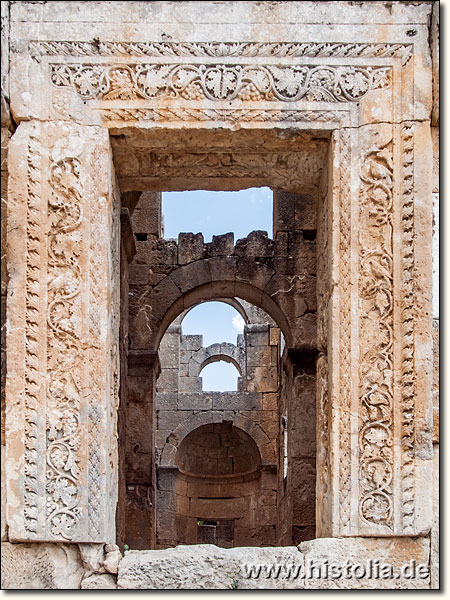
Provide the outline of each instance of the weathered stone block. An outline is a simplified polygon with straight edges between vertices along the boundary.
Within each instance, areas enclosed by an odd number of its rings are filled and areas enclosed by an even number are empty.
[[[278,376],[277,369],[272,367],[248,367],[247,373],[248,381],[247,388],[249,392],[258,392],[263,393],[272,392],[276,392],[278,388]]]
[[[246,354],[247,358],[247,365],[250,367],[254,367],[259,366],[264,367],[268,367],[272,365],[272,347],[262,346],[249,346]]]
[[[232,256],[234,252],[234,233],[227,233],[222,235],[213,235],[212,240],[210,251],[210,257],[219,256]]]
[[[178,410],[209,410],[213,408],[213,402],[211,393],[208,394],[204,393],[181,393],[178,395],[177,406]]]
[[[279,395],[275,393],[264,393],[262,396],[262,410],[267,411],[277,410],[279,401]]]
[[[135,209],[132,212],[132,218],[133,230],[137,233],[145,233],[160,237],[162,228],[161,192],[156,192],[146,191],[141,194]]]
[[[132,285],[147,285],[149,282],[149,276],[150,270],[147,265],[134,264],[129,265],[129,280]]]
[[[277,231],[283,231],[290,232],[294,231],[295,225],[295,201],[296,195],[282,190],[274,190],[274,229]]]
[[[296,194],[293,199],[295,217],[295,229],[309,232],[315,232],[317,225],[317,208],[315,199],[310,196],[300,194]]]
[[[176,411],[164,411],[160,410],[162,411],[158,411],[157,426],[158,430],[168,430],[172,431],[190,415],[194,413],[191,411],[184,411],[180,412]]]
[[[235,251],[235,255],[241,257],[265,257],[272,257],[274,254],[274,244],[273,240],[268,238],[267,232],[263,231],[253,231],[246,236],[248,237],[237,240]]]
[[[156,410],[177,410],[177,404],[178,394],[175,392],[157,392],[156,397]]]
[[[103,562],[103,566],[107,573],[117,575],[119,563],[122,557],[122,555],[118,546],[114,544],[106,544],[105,547],[106,556]]]
[[[139,264],[152,266],[163,265],[177,265],[177,244],[173,241],[160,239],[155,236],[150,236],[149,234],[147,240],[138,242],[136,255],[134,259],[134,264]]]
[[[201,285],[210,280],[210,273],[207,261],[199,260],[180,267],[171,273],[169,277],[176,285],[183,294]]]
[[[231,410],[235,411],[250,410],[259,410],[261,407],[261,397],[259,393],[237,392],[212,392],[212,399],[214,410]]]
[[[312,577],[305,579],[305,589],[427,589],[429,585],[429,538],[395,538],[343,538],[339,539],[321,538],[301,543],[299,549],[303,555],[306,567]],[[341,577],[333,578],[330,571],[328,578],[323,578],[323,573],[325,566],[325,561],[340,567]],[[318,566],[323,565],[321,579],[318,570],[312,571],[313,563]],[[382,570],[377,571],[376,560],[379,565],[388,565],[381,576]],[[345,563],[353,565],[350,569],[345,567]],[[419,564],[424,566],[419,573],[418,568]],[[416,568],[412,567],[415,562]]]
[[[182,337],[181,347],[189,351],[198,351],[203,345],[203,335],[187,335]]]
[[[165,368],[161,370],[161,373],[157,381],[157,392],[160,393],[177,392],[181,385],[179,382],[182,378],[179,377],[178,368]]]
[[[42,543],[13,544],[4,541],[1,545],[2,559],[1,563],[2,573],[2,588],[6,590],[23,589],[39,590],[50,589],[79,589],[84,573],[83,563],[77,546],[69,544]]]
[[[102,589],[117,589],[116,579],[110,574],[94,574],[84,579],[81,583],[81,589],[101,590]]]
[[[244,333],[248,346],[267,346],[269,343],[269,326],[265,325],[247,325],[244,330]]]
[[[204,252],[204,241],[202,233],[195,234],[193,233],[180,233],[178,237],[178,264],[183,265],[202,259]]]
[[[202,392],[202,377],[179,377],[179,391],[182,393],[189,393],[189,394]]]

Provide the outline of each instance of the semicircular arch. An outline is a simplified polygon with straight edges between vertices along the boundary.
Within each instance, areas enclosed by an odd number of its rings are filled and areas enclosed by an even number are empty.
[[[222,422],[223,420],[217,411],[209,411],[195,414],[176,427],[171,433],[169,437],[170,441],[166,441],[162,449],[160,456],[160,466],[167,467],[174,467],[177,449],[185,437],[190,433],[202,425]],[[254,421],[243,415],[239,414],[233,420],[233,425],[245,431],[255,442],[259,450],[263,464],[275,464],[276,460],[275,452],[272,444],[268,436],[262,427]]]

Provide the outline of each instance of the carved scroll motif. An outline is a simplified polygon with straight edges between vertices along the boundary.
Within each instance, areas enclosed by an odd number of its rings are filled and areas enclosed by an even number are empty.
[[[393,321],[393,231],[392,218],[393,184],[392,140],[389,144],[366,153],[361,170],[360,207],[360,236],[361,254],[359,295],[360,299],[360,406],[362,422],[359,433],[360,465],[360,489],[359,508],[360,516],[366,521],[392,528],[393,508]]]
[[[293,42],[277,43],[245,42],[116,42],[106,41],[90,42],[68,41],[33,41],[30,45],[30,51],[32,55],[94,56],[179,57],[183,56],[220,58],[225,57],[254,57],[258,56],[269,57],[356,57],[389,58],[401,59],[403,65],[407,64],[412,55],[413,43],[366,43],[316,42],[297,43]]]
[[[414,499],[415,495],[414,482],[414,461],[413,457],[414,435],[414,375],[415,369],[414,358],[414,210],[413,185],[414,181],[413,124],[405,123],[401,128],[402,155],[403,159],[402,214],[402,272],[403,276],[402,287],[402,369],[401,382],[402,386],[401,397],[401,436],[402,458],[401,474],[402,488],[402,524],[405,532],[413,531],[414,519]]]
[[[83,359],[83,344],[81,338],[81,318],[79,300],[81,281],[80,256],[81,252],[82,190],[79,178],[80,172],[80,161],[74,157],[67,157],[52,162],[50,166],[49,182],[52,190],[48,205],[50,227],[48,237],[48,365],[47,450],[46,454],[47,468],[47,521],[50,535],[55,538],[75,539],[80,519],[79,459],[78,452],[80,446],[81,370]]]
[[[339,246],[340,268],[340,321],[340,389],[343,411],[340,420],[340,457],[339,466],[341,501],[341,525],[343,529],[349,528],[350,520],[351,467],[351,458],[350,454],[351,444],[350,419],[351,385],[351,299],[350,295],[351,283],[350,257],[351,231],[351,191],[350,187],[351,175],[350,163],[351,151],[350,134],[348,130],[342,130],[340,134],[339,156],[340,154],[339,173],[340,194],[339,199]]]
[[[358,102],[369,90],[388,89],[391,85],[391,67],[326,66],[294,65],[243,65],[219,64],[211,65],[181,64],[133,64],[113,65],[83,64],[52,64],[50,66],[52,84],[57,87],[73,87],[84,100],[120,100],[179,98],[196,101],[205,100],[213,101],[238,99],[243,102],[264,100],[269,101],[295,102],[301,100],[335,102]]]
[[[41,156],[38,133],[35,127],[29,138],[27,158],[27,175],[26,280],[25,319],[26,327],[25,366],[25,440],[24,461],[25,465],[24,482],[24,527],[31,538],[37,537],[38,527],[39,494],[38,485],[39,474],[38,459],[41,443],[41,431],[39,427],[40,395],[40,387],[39,362],[41,338],[40,332],[42,317],[40,309],[40,280],[41,246],[42,242],[40,229],[41,197]]]

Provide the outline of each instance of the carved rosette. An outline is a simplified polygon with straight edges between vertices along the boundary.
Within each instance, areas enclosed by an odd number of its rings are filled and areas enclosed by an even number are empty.
[[[360,174],[361,183],[359,204],[360,208],[359,222],[360,251],[359,296],[360,318],[360,390],[359,471],[359,515],[366,522],[393,529],[393,312],[393,166],[392,139],[389,142],[366,153],[363,157]]]

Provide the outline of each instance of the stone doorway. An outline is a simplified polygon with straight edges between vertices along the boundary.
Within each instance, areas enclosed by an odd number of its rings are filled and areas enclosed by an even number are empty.
[[[8,540],[15,542],[113,543],[118,489],[120,539],[123,507],[153,515],[157,490],[155,404],[160,342],[175,318],[191,306],[212,298],[242,298],[265,310],[284,333],[286,346],[287,401],[311,383],[317,393],[316,536],[381,538],[427,536],[432,520],[431,276],[432,199],[430,113],[432,99],[429,22],[431,3],[381,3],[349,4],[324,16],[310,3],[265,3],[225,5],[211,41],[211,24],[197,23],[196,3],[170,5],[181,19],[161,19],[160,3],[142,3],[131,32],[119,3],[97,4],[89,28],[75,19],[85,17],[70,10],[70,19],[56,18],[52,3],[10,3],[13,35],[11,103],[17,126],[9,146],[8,266],[7,483]],[[241,245],[223,237],[208,246],[194,234],[166,244],[156,229],[133,233],[132,220],[142,193],[153,197],[164,189],[240,189],[248,185],[267,185],[276,191],[277,234],[271,242],[251,234]],[[155,523],[152,515],[143,547],[155,547]],[[120,384],[120,470],[117,465],[117,413]],[[298,509],[292,506],[282,518],[287,538],[294,532],[288,517]],[[315,264],[316,295],[308,297],[311,264]],[[288,451],[292,415],[283,413]],[[298,464],[312,455],[296,442]],[[301,220],[315,205],[316,226]],[[119,261],[123,267],[122,296],[119,302]],[[118,332],[119,304],[126,316],[130,311]],[[208,82],[226,79],[229,89]],[[268,13],[279,25],[269,30]],[[118,470],[129,478],[117,485]],[[177,454],[169,439],[167,455]],[[172,37],[161,42],[162,29]]]
[[[235,363],[241,375],[245,419],[256,408],[270,426],[266,452],[270,457],[264,468],[277,483],[271,487],[273,498],[264,513],[281,512],[280,524],[270,517],[261,541],[242,540],[255,545],[286,544],[315,536],[315,358],[317,354],[317,238],[324,235],[318,212],[327,191],[327,157],[329,140],[323,132],[286,137],[276,132],[223,132],[218,136],[206,131],[190,131],[186,137],[166,131],[164,150],[160,145],[161,136],[128,130],[111,139],[122,191],[122,204],[129,203],[131,236],[137,252],[129,266],[129,301],[128,398],[123,402],[122,422],[148,423],[127,431],[127,448],[123,455],[123,496],[127,511],[122,511],[122,522],[134,523],[132,533],[122,535],[139,547],[163,547],[177,541],[157,534],[158,499],[168,496],[168,488],[158,489],[159,473],[175,466],[174,457],[178,446],[181,414],[202,426],[206,413],[189,394],[199,394],[200,369],[217,355]],[[181,233],[176,241],[162,239],[161,189],[192,189],[237,190],[247,186],[268,186],[274,190],[273,239],[257,231],[235,242],[232,234],[214,236],[207,244],[200,233]],[[245,351],[194,347],[198,340],[180,338],[179,321],[190,307],[214,299],[240,304],[242,312],[251,311],[246,323],[248,343]],[[143,530],[137,516],[143,505],[129,486],[144,486],[152,496],[152,534],[141,539]],[[207,398],[212,416],[207,424],[235,418],[239,412],[225,412],[227,399]],[[289,435],[289,478],[282,477],[280,463],[287,459],[280,424],[284,417]],[[137,158],[127,164],[136,164],[136,172],[122,170],[122,157],[131,153]],[[232,353],[243,354],[245,368]],[[147,191],[126,191],[130,184]],[[229,168],[230,159],[242,165]],[[170,507],[168,498],[159,502]],[[184,353],[183,365],[177,353]],[[195,517],[206,517],[200,511]]]

